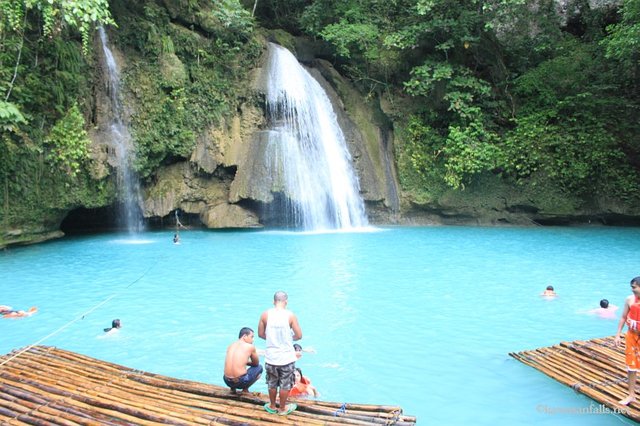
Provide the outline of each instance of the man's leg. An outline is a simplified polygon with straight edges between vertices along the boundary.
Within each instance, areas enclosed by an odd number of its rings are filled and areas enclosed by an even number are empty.
[[[270,408],[276,410],[277,408],[276,404],[277,388],[269,388],[268,390],[270,402]]]
[[[223,380],[225,384],[229,387],[231,393],[235,395],[236,391],[235,383],[233,383],[226,378],[226,376],[223,376]]]
[[[294,373],[295,369],[295,363],[290,363],[280,368],[280,376],[281,384],[279,396],[280,398],[280,407],[279,412],[284,413],[288,411],[287,403],[288,397],[291,389],[295,383]]]
[[[620,404],[627,405],[634,401],[636,397],[635,390],[637,370],[640,365],[640,336],[637,332],[627,331],[625,338],[625,364],[627,365],[628,373],[628,396],[625,398],[619,401]]]
[[[289,394],[290,390],[288,389],[283,389],[281,388],[279,393],[280,403],[280,408],[279,412],[286,412],[287,408],[287,401]]]
[[[277,410],[276,401],[278,385],[278,375],[276,367],[272,365],[265,363],[266,375],[266,380],[268,388],[268,392],[270,401],[269,408],[273,410]]]
[[[635,401],[636,397],[635,390],[637,375],[637,371],[628,371],[628,397],[618,402],[622,405],[627,405]]]
[[[256,365],[258,366],[252,366],[248,368],[247,374],[249,378],[248,382],[246,383],[244,388],[242,390],[243,393],[248,393],[248,388],[254,384],[261,376],[261,374],[263,370],[261,365]]]

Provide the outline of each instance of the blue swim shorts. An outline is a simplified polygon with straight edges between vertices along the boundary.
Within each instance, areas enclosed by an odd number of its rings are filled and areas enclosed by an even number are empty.
[[[255,382],[258,376],[262,373],[263,369],[261,365],[251,366],[247,369],[247,373],[237,378],[229,378],[223,375],[223,379],[226,385],[230,387],[232,390],[241,389],[248,389],[249,386]]]

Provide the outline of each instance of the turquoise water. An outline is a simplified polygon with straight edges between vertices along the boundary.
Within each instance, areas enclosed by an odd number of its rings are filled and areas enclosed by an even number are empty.
[[[172,232],[150,232],[133,239],[126,235],[105,235],[73,238],[0,252],[1,302],[23,310],[36,304],[40,311],[30,318],[0,320],[0,354],[38,342],[152,372],[222,385],[222,366],[226,348],[244,325],[256,329],[261,312],[270,307],[274,291],[281,289],[289,293],[289,307],[298,315],[304,336],[301,345],[315,347],[317,354],[305,354],[298,364],[319,390],[323,399],[344,402],[401,405],[407,414],[418,416],[419,424],[618,425],[633,422],[613,415],[567,413],[601,407],[589,399],[509,357],[508,353],[574,340],[615,334],[617,322],[584,314],[605,297],[619,307],[629,293],[629,279],[639,274],[640,228],[494,228],[432,227],[428,228],[390,228],[360,233],[307,234],[269,231],[253,232],[183,231],[181,245],[171,244]],[[120,318],[124,326],[116,335],[105,337],[101,331],[115,318]],[[560,297],[547,301],[538,295],[549,284],[553,284]],[[254,390],[267,391],[262,378]]]

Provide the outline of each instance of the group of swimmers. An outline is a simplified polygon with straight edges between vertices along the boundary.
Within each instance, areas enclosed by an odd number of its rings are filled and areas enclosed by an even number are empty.
[[[630,284],[632,294],[628,296],[625,300],[614,340],[614,344],[617,346],[621,345],[621,334],[626,324],[627,330],[625,336],[625,361],[628,377],[627,381],[628,385],[628,392],[626,397],[617,402],[622,405],[628,405],[636,402],[636,392],[637,372],[640,371],[640,275],[631,279]],[[600,308],[589,311],[591,313],[596,313],[605,318],[614,318],[617,307],[608,303],[607,299],[600,300]],[[552,286],[548,286],[541,296],[548,297],[553,297],[557,296]]]
[[[590,310],[585,313],[590,314],[596,314],[602,318],[611,319],[615,319],[618,307],[609,303],[608,299],[602,299],[599,303],[600,307]],[[557,297],[557,293],[555,291],[553,286],[549,285],[540,295],[546,298],[553,298]]]

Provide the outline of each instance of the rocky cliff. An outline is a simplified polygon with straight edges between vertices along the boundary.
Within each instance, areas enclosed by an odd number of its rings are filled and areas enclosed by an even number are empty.
[[[146,218],[163,217],[177,209],[198,216],[203,224],[210,228],[240,228],[261,226],[261,207],[274,202],[273,186],[278,177],[270,175],[264,163],[265,131],[265,119],[264,96],[267,76],[261,66],[249,72],[251,89],[250,98],[240,106],[235,115],[218,126],[212,127],[202,132],[189,159],[160,169],[151,184],[145,187],[143,211]],[[376,123],[375,112],[326,60],[308,60],[309,71],[327,92],[344,133],[358,174],[362,193],[371,215],[380,221],[395,220],[399,205],[397,183],[391,143],[393,132],[387,123]]]

